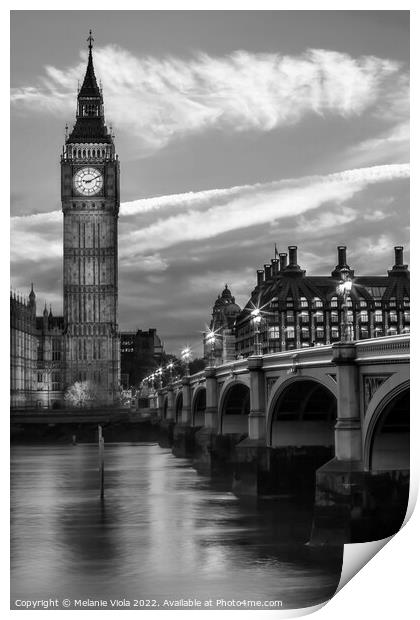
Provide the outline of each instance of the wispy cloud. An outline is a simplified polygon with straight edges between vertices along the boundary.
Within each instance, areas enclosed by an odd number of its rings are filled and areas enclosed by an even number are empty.
[[[275,240],[283,251],[290,242],[299,244],[299,263],[311,273],[329,273],[335,264],[335,246],[339,243],[349,243],[349,262],[362,273],[381,273],[392,264],[392,245],[402,243],[407,246],[407,214],[406,201],[408,165],[388,165],[344,171],[336,174],[296,178],[281,181],[151,198],[123,204],[119,224],[119,251],[120,324],[123,329],[154,325],[170,343],[186,340],[202,328],[217,295],[227,281],[240,304],[245,302],[255,282],[255,269],[270,258]],[[34,281],[38,299],[42,306],[44,298],[54,303],[53,312],[61,312],[62,213],[55,212],[11,218],[12,282],[23,291]],[[403,198],[403,204],[394,204],[396,195]],[[141,318],[139,318],[139,300],[141,300]]]
[[[410,175],[408,165],[388,165],[346,171],[324,176],[308,177],[256,186],[252,193],[247,185],[242,194],[237,187],[234,197],[221,202],[218,193],[214,202],[206,210],[189,208],[185,211],[176,215],[158,219],[148,226],[127,233],[127,242],[122,254],[161,249],[176,244],[210,238],[236,230],[269,223],[292,215],[297,216],[315,209],[326,203],[341,204],[369,185],[399,178],[406,178]],[[167,202],[164,196],[162,205],[167,206]],[[207,202],[209,193],[203,192]],[[196,193],[197,202],[201,193]]]
[[[368,109],[377,110],[386,102],[388,113],[395,116],[395,86],[402,79],[401,68],[395,61],[369,56],[354,58],[347,54],[321,49],[311,49],[297,56],[239,51],[220,58],[199,52],[189,58],[157,58],[149,56],[139,58],[116,45],[95,49],[95,64],[97,73],[103,80],[108,114],[120,131],[130,132],[143,148],[158,149],[177,137],[195,133],[211,128],[220,128],[234,132],[253,130],[266,132],[281,126],[296,123],[309,114],[321,116],[334,114],[346,118],[361,114]],[[84,72],[85,62],[64,70],[47,65],[44,75],[39,77],[37,84],[12,89],[12,103],[16,106],[30,106],[32,113],[35,109],[61,114],[70,106],[77,81]]]
[[[370,185],[409,177],[409,165],[387,165],[344,171],[330,175],[306,177],[263,184],[249,185],[140,200],[122,205],[121,213],[119,242],[120,248],[120,264],[122,269],[135,269],[145,272],[162,272],[168,268],[167,261],[160,255],[163,249],[184,243],[208,240],[226,233],[268,224],[290,217],[301,217],[325,204],[341,205]],[[36,261],[45,260],[45,244],[49,247],[48,255],[52,259],[58,259],[62,254],[61,231],[62,217],[59,211],[34,215],[11,218],[12,231],[12,261]],[[316,216],[313,222],[314,228],[329,228],[346,223],[357,217],[357,211],[345,205],[339,212],[330,210]],[[304,222],[300,219],[302,232],[306,231]],[[380,215],[383,211],[376,211],[376,218]],[[145,214],[150,218],[144,221]]]

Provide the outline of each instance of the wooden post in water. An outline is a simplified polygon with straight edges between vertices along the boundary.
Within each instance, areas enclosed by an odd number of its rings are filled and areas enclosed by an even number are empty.
[[[98,430],[99,464],[100,488],[100,498],[104,500],[104,439],[102,433],[102,429],[101,425],[98,425]]]

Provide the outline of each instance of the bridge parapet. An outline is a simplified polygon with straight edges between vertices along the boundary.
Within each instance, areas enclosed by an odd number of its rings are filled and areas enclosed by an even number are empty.
[[[354,343],[356,350],[356,363],[370,363],[374,361],[380,361],[389,360],[390,362],[409,361],[410,349],[410,335],[404,334],[402,335],[390,336],[366,340],[358,341]]]

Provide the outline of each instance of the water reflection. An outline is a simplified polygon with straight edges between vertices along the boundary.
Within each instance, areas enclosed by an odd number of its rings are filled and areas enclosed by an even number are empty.
[[[178,599],[182,597],[209,598],[246,598],[264,600],[282,599],[285,607],[298,607],[316,604],[332,596],[338,583],[341,569],[341,556],[315,551],[304,545],[311,520],[311,513],[303,508],[290,509],[286,504],[263,504],[245,505],[227,491],[213,486],[190,467],[189,461],[174,458],[170,452],[155,445],[139,444],[106,444],[105,502],[99,500],[96,445],[74,446],[16,446],[12,448],[12,598],[86,597]]]

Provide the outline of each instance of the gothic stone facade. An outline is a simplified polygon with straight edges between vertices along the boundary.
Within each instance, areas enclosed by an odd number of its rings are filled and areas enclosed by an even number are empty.
[[[66,139],[61,158],[61,194],[63,217],[63,317],[54,317],[45,309],[42,317],[36,317],[35,295],[32,289],[28,301],[11,296],[11,408],[27,406],[49,407],[62,405],[66,388],[77,381],[89,381],[95,384],[98,404],[113,404],[119,394],[120,362],[120,342],[117,320],[118,298],[118,220],[120,193],[119,162],[112,135],[105,124],[102,92],[97,83],[94,70],[92,52],[92,39],[90,35],[88,63],[83,83],[78,93],[76,121],[71,133]]]
[[[102,92],[97,83],[94,71],[92,55],[92,40],[90,36],[88,65],[82,86],[78,93],[76,123],[64,146],[61,161],[62,208],[64,219],[64,249],[63,264],[65,385],[70,385],[76,381],[92,381],[98,389],[99,401],[112,404],[118,393],[120,370],[120,345],[117,321],[118,281],[117,231],[119,207],[119,161],[115,151],[113,137],[105,125]]]

